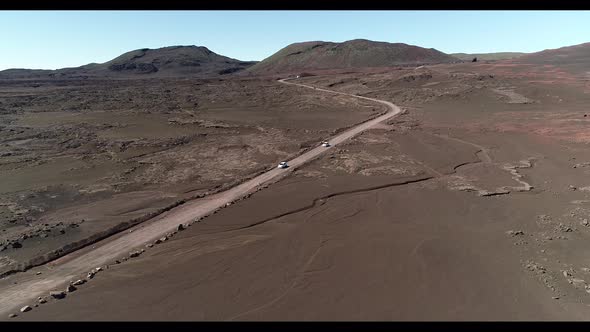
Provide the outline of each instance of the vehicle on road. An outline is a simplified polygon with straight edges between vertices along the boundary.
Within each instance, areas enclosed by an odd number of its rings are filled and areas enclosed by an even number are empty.
[[[331,146],[329,142],[327,141],[323,141],[322,144],[323,147],[329,147]]]
[[[287,162],[284,161],[279,163],[277,168],[282,169],[289,167],[287,163]]]

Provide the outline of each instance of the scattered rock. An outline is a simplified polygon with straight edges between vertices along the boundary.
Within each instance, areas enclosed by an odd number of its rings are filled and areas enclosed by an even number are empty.
[[[95,271],[96,273],[102,271],[102,268],[101,267],[97,267],[96,269],[95,267]]]
[[[530,271],[534,271],[540,274],[545,274],[546,272],[546,268],[538,264],[534,263],[530,263],[526,265],[526,268]]]
[[[93,278],[95,274],[92,270],[91,272],[88,272],[87,276],[87,280],[88,278],[89,280]]]
[[[9,318],[13,318],[17,317],[17,315],[13,313],[12,313],[8,315]]]
[[[169,237],[165,236],[161,238],[157,241],[161,241],[158,243],[165,242],[168,238]]]
[[[35,275],[40,275],[43,273],[39,271],[35,273],[37,274]]]
[[[62,299],[66,297],[66,292],[62,291],[51,291],[50,294],[50,296],[56,299]]]
[[[75,291],[78,289],[72,284],[71,284],[66,288],[66,292],[70,293]]]
[[[556,296],[551,298],[555,300],[557,300],[561,298],[557,296]]]
[[[33,309],[29,306],[27,305],[23,307],[19,310],[24,313],[25,312],[27,312]]]
[[[564,277],[567,277],[565,278],[572,276],[572,274],[568,271],[565,270],[561,273],[563,273]]]
[[[149,243],[151,244],[147,244],[146,247],[148,248],[152,248],[153,246],[153,244]]]
[[[120,264],[121,263],[118,259],[117,261],[116,259],[115,264]]]
[[[574,185],[569,185],[569,189],[573,191],[577,190],[577,187],[573,186]]]
[[[569,226],[565,225],[561,223],[560,223],[558,227],[561,232],[571,232],[574,230]]]
[[[130,258],[139,257],[137,256],[141,255],[141,251],[133,251],[135,252],[131,252],[129,255]]]
[[[583,219],[583,221],[581,223],[582,225],[588,227],[590,224],[588,221],[588,219]]]
[[[586,286],[585,280],[577,278],[574,278],[570,280],[570,283],[574,285],[574,286],[579,288],[584,287]]]
[[[77,286],[81,285],[87,282],[86,281],[86,280],[81,279],[79,280],[78,280],[72,283],[72,285]]]
[[[506,232],[507,234],[511,236],[515,236],[524,235],[524,232],[519,230],[518,231],[510,230]]]
[[[590,273],[590,268],[584,267],[585,268],[581,268],[581,272],[582,271],[586,273]]]
[[[47,302],[46,299],[42,298],[41,298],[37,301],[42,304],[43,304]]]
[[[183,224],[179,224],[177,228],[177,231],[181,231],[185,229],[185,228]]]
[[[11,247],[16,249],[18,248],[22,248],[22,244],[20,242],[16,241],[11,244],[13,246]]]

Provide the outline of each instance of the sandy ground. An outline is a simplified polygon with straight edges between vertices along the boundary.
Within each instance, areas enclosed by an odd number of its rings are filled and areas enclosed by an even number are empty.
[[[268,79],[206,80],[170,80],[141,81],[75,81],[31,83],[27,81],[2,81],[0,85],[0,181],[0,273],[15,265],[82,239],[90,238],[115,226],[156,212],[183,200],[206,195],[230,187],[312,147],[343,128],[352,126],[385,110],[372,103],[340,95],[319,94],[307,89],[289,87]]]
[[[559,252],[556,246],[578,251],[589,231],[576,226],[579,233],[557,231],[554,235],[568,238],[545,242],[540,233],[558,226],[556,219],[551,226],[538,226],[539,214],[558,217],[573,198],[585,198],[586,194],[572,193],[557,202],[547,185],[543,190],[488,197],[453,188],[453,172],[447,165],[473,162],[474,147],[455,145],[451,163],[429,166],[443,175],[429,179],[428,172],[415,163],[410,153],[407,159],[388,164],[413,172],[388,171],[388,175],[365,176],[338,170],[331,174],[322,169],[338,163],[337,159],[327,156],[303,169],[292,177],[276,184],[202,221],[167,242],[124,264],[113,266],[64,300],[45,306],[21,317],[28,320],[406,320],[546,320],[585,319],[587,293],[568,284],[561,270],[571,267],[575,276],[583,278],[583,262]],[[534,184],[542,183],[543,174],[555,166],[554,162],[538,162],[527,175]],[[360,138],[346,147],[349,155],[363,152]],[[509,177],[496,177],[493,186],[516,185]],[[408,144],[416,151],[423,149],[420,137],[410,137]],[[501,162],[503,150],[492,155],[492,161]],[[510,230],[523,230],[524,236],[506,234]],[[377,132],[364,135],[373,138],[385,135]],[[537,266],[542,266],[546,273],[537,272]],[[531,143],[519,138],[524,147]],[[319,179],[315,173],[321,173],[326,176]],[[476,177],[473,183],[483,186]],[[388,137],[395,141],[396,133]],[[402,185],[409,180],[417,182]]]
[[[461,64],[365,73],[344,73],[307,77],[299,81],[330,89],[388,100],[407,108],[409,112],[366,132],[298,170],[290,176],[206,218],[136,257],[111,266],[62,300],[53,300],[11,320],[587,320],[589,307],[590,253],[590,183],[586,183],[590,162],[583,116],[588,99],[585,86],[569,76],[560,85],[538,82],[543,72],[533,72],[534,78],[496,66]],[[0,287],[32,277],[44,279],[33,270],[0,281]]]
[[[58,287],[66,285],[78,275],[81,279],[89,270],[106,265],[117,258],[122,258],[134,250],[138,250],[147,244],[175,231],[179,226],[186,227],[198,220],[211,214],[222,208],[227,206],[288,175],[289,171],[294,170],[362,132],[371,128],[400,114],[402,110],[389,102],[376,100],[364,97],[356,97],[386,105],[388,110],[385,114],[360,124],[341,133],[329,139],[331,147],[318,146],[289,161],[289,169],[282,169],[274,168],[256,177],[230,189],[207,197],[203,199],[191,201],[164,213],[150,221],[147,225],[134,228],[130,232],[111,241],[106,240],[94,249],[82,254],[74,253],[72,258],[65,256],[58,259],[59,263],[52,263],[54,269],[46,273],[40,281],[38,278],[8,286],[2,288],[3,297],[0,301],[0,312],[7,312],[25,302],[30,301],[49,292]],[[296,85],[315,90],[313,86]],[[283,84],[295,84],[281,80]],[[323,92],[334,93],[324,89]]]

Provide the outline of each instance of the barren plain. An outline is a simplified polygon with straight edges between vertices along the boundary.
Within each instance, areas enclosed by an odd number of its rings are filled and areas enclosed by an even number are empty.
[[[590,182],[586,182],[590,163],[587,108],[590,100],[588,78],[555,68],[512,63],[465,63],[358,70],[322,71],[292,81],[315,87],[393,102],[406,111],[339,145],[275,183],[134,254],[107,265],[63,299],[42,298],[28,303],[34,309],[11,320],[585,320],[589,312],[590,274]],[[216,80],[143,80],[54,82],[0,82],[0,108],[2,112],[1,171],[3,266],[11,266],[176,203],[200,201],[297,155],[342,131],[385,111],[376,102],[281,84],[273,77],[235,77]],[[25,281],[40,280],[80,253],[76,252],[55,261],[1,278],[0,292]]]

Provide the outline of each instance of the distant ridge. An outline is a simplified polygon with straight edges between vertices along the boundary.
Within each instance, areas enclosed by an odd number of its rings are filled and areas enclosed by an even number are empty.
[[[454,53],[450,54],[450,55],[465,61],[471,61],[476,58],[480,61],[492,61],[512,59],[520,57],[525,55],[528,53],[516,52],[497,52],[493,53]]]
[[[202,46],[171,46],[155,49],[139,49],[125,53],[107,62],[101,64],[93,63],[78,67],[53,70],[9,69],[0,72],[0,78],[61,78],[84,77],[141,77],[146,76],[150,77],[167,76],[216,76],[229,74],[240,71],[256,63],[249,61],[241,61],[217,54]]]

